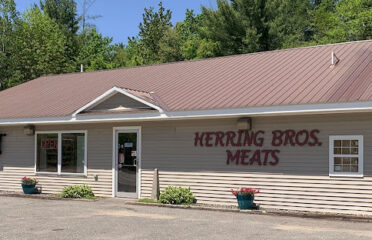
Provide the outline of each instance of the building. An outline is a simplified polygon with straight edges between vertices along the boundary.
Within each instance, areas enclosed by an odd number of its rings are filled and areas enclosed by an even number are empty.
[[[161,189],[169,185],[190,186],[200,203],[236,204],[231,188],[250,186],[262,190],[256,199],[263,207],[299,210],[372,214],[372,40],[248,54],[193,61],[83,73],[76,73],[42,77],[0,92],[0,130],[1,136],[0,175],[0,190],[21,191],[20,179],[24,176],[37,176],[45,193],[58,193],[66,185],[89,184],[98,196],[114,197],[118,196],[140,198],[150,197],[154,168],[158,169]]]

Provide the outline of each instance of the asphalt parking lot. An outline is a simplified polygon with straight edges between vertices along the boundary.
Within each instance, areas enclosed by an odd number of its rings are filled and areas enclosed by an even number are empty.
[[[301,239],[372,239],[372,223],[365,223],[334,220],[327,220],[291,217],[260,215],[251,214],[182,209],[163,208],[148,206],[141,206],[127,205],[122,199],[104,199],[95,202],[81,201],[52,200],[19,198],[0,196],[0,239],[145,239],[274,239],[278,240]]]

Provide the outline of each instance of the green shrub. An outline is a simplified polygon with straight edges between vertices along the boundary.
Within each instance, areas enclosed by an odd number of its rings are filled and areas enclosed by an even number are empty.
[[[186,188],[171,186],[169,186],[160,194],[159,201],[164,204],[191,204],[196,203],[196,200],[193,194],[190,190],[190,188]]]
[[[62,190],[61,197],[66,198],[93,198],[94,196],[94,194],[92,190],[89,186],[85,185],[72,185],[74,186],[70,186],[66,187]]]

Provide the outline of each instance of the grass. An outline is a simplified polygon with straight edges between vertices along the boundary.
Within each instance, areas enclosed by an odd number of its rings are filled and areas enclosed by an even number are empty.
[[[160,203],[160,201],[155,200],[147,198],[145,198],[137,200],[142,203]]]

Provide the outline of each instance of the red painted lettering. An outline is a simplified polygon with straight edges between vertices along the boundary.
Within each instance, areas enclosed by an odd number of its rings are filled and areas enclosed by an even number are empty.
[[[256,161],[260,167],[262,165],[261,161],[260,156],[261,151],[260,150],[256,150],[253,155],[249,162],[251,164],[249,165],[253,165]]]
[[[309,134],[307,130],[302,130],[298,132],[297,132],[295,140],[296,140],[296,144],[300,146],[303,146],[307,144],[309,139]]]
[[[238,165],[239,163],[240,150],[236,150],[235,154],[233,155],[231,151],[230,150],[226,150],[227,155],[227,159],[226,164],[229,165],[230,165],[230,162],[234,162],[235,160],[235,164]]]
[[[250,150],[241,150],[241,164],[244,165],[249,165],[249,162],[245,162],[245,159],[249,158],[249,153],[252,151]]]
[[[321,141],[320,143],[316,134],[319,134],[320,132],[319,130],[315,129],[313,130],[312,129],[310,133],[310,137],[313,141],[308,143],[309,146],[316,146],[316,145],[320,146],[322,145]]]
[[[265,154],[263,164],[264,165],[266,166],[267,164],[267,160],[268,162],[269,155],[271,152],[271,150],[263,150],[261,151]]]
[[[254,133],[252,132],[250,132],[246,130],[244,132],[244,137],[245,135],[244,139],[243,146],[251,146],[254,141]]]
[[[278,130],[274,130],[273,132],[272,130],[272,146],[280,146],[282,143],[282,135],[283,135],[282,131]]]
[[[199,143],[199,147],[200,145],[202,148],[203,144],[203,140],[202,142],[204,135],[204,133],[202,133],[199,137],[199,132],[196,132],[195,135],[194,140],[194,144],[195,148]]]
[[[205,141],[205,146],[207,147],[211,147],[213,146],[211,142],[213,140],[212,135],[215,133],[211,132],[207,132],[206,134]]]
[[[261,147],[263,146],[264,140],[263,136],[261,137],[259,137],[260,134],[264,135],[265,132],[261,130],[260,130],[256,132],[255,135],[254,142],[255,146]]]
[[[275,154],[278,153],[279,155],[280,151],[281,150],[272,150],[271,153],[271,155],[274,160],[275,161],[270,161],[269,164],[273,166],[277,165],[279,163],[279,159],[277,155]]]
[[[219,146],[218,145],[222,147],[224,146],[223,139],[225,134],[223,133],[225,132],[218,131],[220,132],[216,132],[215,146]]]
[[[245,131],[241,130],[239,131],[238,132],[238,137],[237,141],[236,146],[242,146],[242,137],[244,132]]]
[[[229,132],[226,132],[227,137],[226,142],[226,146],[236,146],[234,142],[234,139],[236,135],[236,133],[232,131],[227,131]]]
[[[289,144],[292,146],[295,146],[295,143],[294,138],[296,134],[297,133],[293,130],[287,130],[283,133],[285,134],[284,146],[285,146]]]

